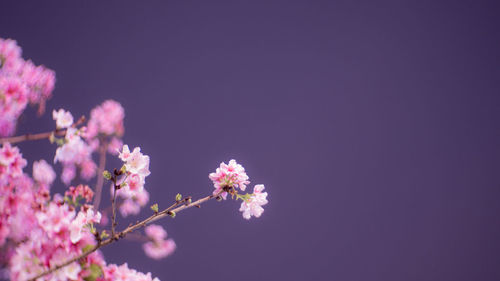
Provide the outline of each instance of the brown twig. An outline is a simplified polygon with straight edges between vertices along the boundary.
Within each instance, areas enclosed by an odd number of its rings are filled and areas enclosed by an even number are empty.
[[[219,194],[211,195],[202,198],[196,201],[189,203],[190,198],[186,198],[180,201],[178,201],[166,209],[154,214],[147,218],[142,221],[128,227],[122,231],[101,242],[100,243],[98,238],[98,243],[92,248],[86,252],[81,254],[74,258],[70,259],[63,263],[53,267],[48,270],[37,275],[28,281],[34,281],[39,278],[45,276],[70,264],[86,257],[100,248],[107,245],[119,240],[119,239],[124,238],[127,234],[147,225],[148,224],[161,218],[168,216],[173,216],[177,213],[181,211],[195,206],[198,207],[203,203],[217,197],[220,193]]]
[[[37,140],[46,139],[51,137],[51,135],[58,136],[63,136],[65,135],[67,130],[65,129],[55,129],[55,130],[47,132],[34,134],[28,134],[17,136],[12,137],[0,138],[0,143],[5,143],[7,142],[12,144],[21,142],[26,141]],[[77,122],[72,125],[72,127],[74,127],[78,126],[84,122],[86,117],[82,116]]]
[[[106,157],[108,145],[107,141],[103,139],[100,139],[99,154],[99,163],[97,175],[97,179],[94,200],[94,210],[99,210],[99,207],[101,199],[102,189],[104,182],[103,172],[104,172],[106,161]]]

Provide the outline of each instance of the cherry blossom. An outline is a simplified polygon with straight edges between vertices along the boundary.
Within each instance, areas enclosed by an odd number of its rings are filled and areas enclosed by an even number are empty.
[[[100,134],[111,136],[113,135],[119,137],[123,136],[124,130],[123,122],[124,116],[124,110],[122,106],[117,102],[113,100],[107,100],[100,105],[95,107],[91,112],[89,121],[87,127],[88,129],[86,138],[90,139],[94,138]]]
[[[36,66],[33,62],[24,60],[21,56],[21,49],[14,40],[0,38],[0,136],[8,136],[14,134],[17,120],[25,109],[28,102],[32,104],[39,104],[39,113],[43,112],[45,106],[45,102],[51,95],[54,88],[55,80],[55,75],[53,71],[41,66]]]
[[[81,174],[84,179],[88,180],[94,176],[96,172],[96,166],[91,157],[92,151],[90,147],[81,137],[80,132],[76,129],[71,127],[67,129],[63,145],[57,148],[53,163],[61,162],[63,165],[63,173],[61,178],[65,184],[69,184],[76,174],[76,165],[80,168],[82,173]]]
[[[261,184],[254,186],[254,192],[248,200],[244,200],[241,204],[239,211],[241,211],[244,218],[250,220],[251,216],[260,217],[265,210],[261,206],[268,204],[267,197],[267,192],[263,192],[265,187]]]
[[[150,273],[145,274],[129,268],[127,263],[119,266],[111,264],[103,268],[104,274],[104,281],[139,281],[137,280],[144,281],[159,281],[159,278],[152,278]]]
[[[51,165],[46,162],[46,161],[42,159],[43,160],[35,161],[33,164],[33,179],[40,184],[51,185],[54,180],[56,176],[56,175]]]
[[[167,233],[162,226],[156,225],[150,225],[145,228],[146,235],[151,241],[147,242],[143,245],[143,249],[148,257],[155,259],[160,259],[164,258],[168,256],[174,252],[176,248],[175,242],[171,239],[166,240]]]
[[[56,122],[56,127],[60,129],[62,128],[66,128],[70,127],[73,123],[73,117],[71,113],[62,109],[57,110],[59,111],[54,110],[52,113],[53,118]]]
[[[213,181],[215,189],[213,193],[216,194],[220,192],[224,187],[238,188],[242,191],[246,190],[246,185],[250,183],[248,180],[249,178],[245,172],[245,169],[233,159],[229,161],[229,164],[221,163],[219,168],[217,168],[215,173],[210,173],[209,178]],[[223,192],[221,195],[225,200],[227,196],[227,192]]]

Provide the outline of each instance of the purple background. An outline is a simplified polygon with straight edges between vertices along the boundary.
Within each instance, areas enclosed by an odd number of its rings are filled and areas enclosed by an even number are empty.
[[[492,2],[438,1],[355,1],[138,1],[134,4],[114,1],[5,1],[0,4],[0,36],[17,39],[27,57],[56,71],[58,81],[48,109],[64,107],[79,116],[110,97],[121,102],[126,110],[126,144],[140,147],[151,156],[151,175],[146,182],[154,201],[165,207],[177,192],[198,197],[213,191],[208,176],[220,162],[235,158],[245,166],[253,183],[265,183],[270,201],[261,219],[243,220],[235,201],[212,202],[161,222],[179,245],[175,255],[158,262],[145,257],[139,244],[125,241],[103,249],[108,262],[128,264],[163,280],[475,280],[500,280],[500,110],[499,7]],[[18,133],[47,131],[55,126],[48,113],[38,120],[30,109],[20,122]],[[43,157],[51,161],[55,148],[47,142],[21,144],[21,150],[33,160]]]

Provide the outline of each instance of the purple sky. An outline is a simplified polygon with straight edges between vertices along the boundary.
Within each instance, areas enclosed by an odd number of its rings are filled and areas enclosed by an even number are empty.
[[[441,281],[500,280],[500,33],[499,6],[493,1],[342,1],[136,1],[133,5],[122,1],[3,1],[0,7],[0,37],[15,38],[23,48],[23,56],[57,71],[56,89],[47,109],[64,108],[79,116],[106,99],[117,99],[126,109],[126,144],[139,147],[151,157],[151,176],[146,180],[153,202],[165,207],[178,192],[200,198],[213,190],[207,175],[221,162],[234,158],[245,166],[253,184],[265,183],[270,201],[261,219],[243,220],[234,201],[208,203],[199,210],[189,210],[173,219],[160,221],[179,247],[174,255],[160,262],[146,258],[139,244],[131,242],[118,243],[103,250],[108,261],[151,272],[162,280],[320,280]],[[47,131],[55,126],[48,113],[38,120],[30,109],[20,122],[18,133]],[[21,144],[21,149],[30,160],[52,159],[55,148],[47,142]],[[147,210],[133,220],[147,216]],[[129,222],[121,219],[120,229]]]

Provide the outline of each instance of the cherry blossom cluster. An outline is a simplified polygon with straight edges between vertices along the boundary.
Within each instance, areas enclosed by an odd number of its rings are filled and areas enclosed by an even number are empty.
[[[101,214],[93,209],[89,204],[92,199],[93,193],[89,186],[83,185],[69,188],[64,197],[58,194],[51,198],[47,192],[54,179],[53,175],[47,176],[43,172],[53,173],[52,167],[44,160],[37,161],[33,166],[33,180],[26,174],[22,172],[27,163],[20,153],[18,148],[5,143],[0,150],[0,168],[1,174],[0,195],[0,246],[3,250],[0,254],[0,260],[8,263],[9,274],[8,278],[12,280],[26,280],[66,261],[70,257],[84,253],[85,249],[96,244],[95,235],[95,226],[101,219]],[[106,263],[100,251],[96,251],[86,257],[79,262],[75,262],[40,279],[41,280],[152,280],[151,274],[144,274],[128,268],[126,264],[119,266]],[[155,253],[157,257],[171,253],[175,247],[172,240],[163,241],[166,236],[156,229],[152,229],[145,231],[158,246],[151,247],[151,252]]]
[[[124,163],[123,167],[124,173],[123,177],[120,183],[121,188],[117,194],[121,197],[123,201],[120,205],[119,210],[122,216],[125,217],[131,214],[138,214],[141,207],[145,206],[149,200],[149,193],[144,189],[145,179],[150,174],[149,167],[149,156],[142,154],[140,147],[135,147],[131,153],[128,145],[123,145],[122,149],[119,153],[119,157]]]
[[[45,101],[51,96],[55,83],[55,74],[52,70],[48,69],[43,66],[35,66],[33,62],[24,60],[21,56],[21,49],[14,40],[0,38],[0,136],[9,136],[13,134],[15,130],[17,120],[26,107],[28,103],[39,105],[39,112],[43,112],[45,107]]]
[[[252,194],[245,194],[243,195],[238,193],[238,189],[241,191],[245,191],[246,187],[250,182],[244,168],[233,159],[227,164],[222,162],[218,168],[217,168],[215,173],[210,173],[209,177],[213,182],[215,190],[213,192],[214,195],[218,195],[225,200],[228,194],[230,194],[237,199],[241,199],[243,201],[239,210],[245,219],[249,219],[253,216],[257,218],[261,216],[264,210],[262,207],[268,203],[267,198],[267,192],[263,192],[265,187],[261,184],[255,186]]]
[[[167,239],[167,233],[165,229],[159,225],[153,225],[146,226],[145,230],[146,236],[150,241],[143,244],[143,249],[148,257],[155,259],[160,259],[164,258],[168,256],[174,252],[176,248],[175,242],[171,239]]]
[[[97,167],[92,158],[92,149],[82,137],[84,130],[79,130],[73,126],[73,118],[70,112],[61,109],[57,111],[53,110],[53,118],[56,122],[56,127],[59,129],[67,129],[64,138],[59,141],[59,146],[56,151],[54,159],[54,163],[61,162],[63,166],[63,171],[61,175],[61,179],[65,184],[69,184],[75,177],[77,172],[76,168],[78,167],[82,178],[88,180],[95,176]]]
[[[92,109],[85,136],[86,139],[95,151],[103,141],[108,143],[108,152],[114,155],[116,155],[119,149],[122,145],[121,137],[124,135],[124,126],[123,121],[125,116],[123,107],[117,102],[113,100],[107,100],[100,105]]]

